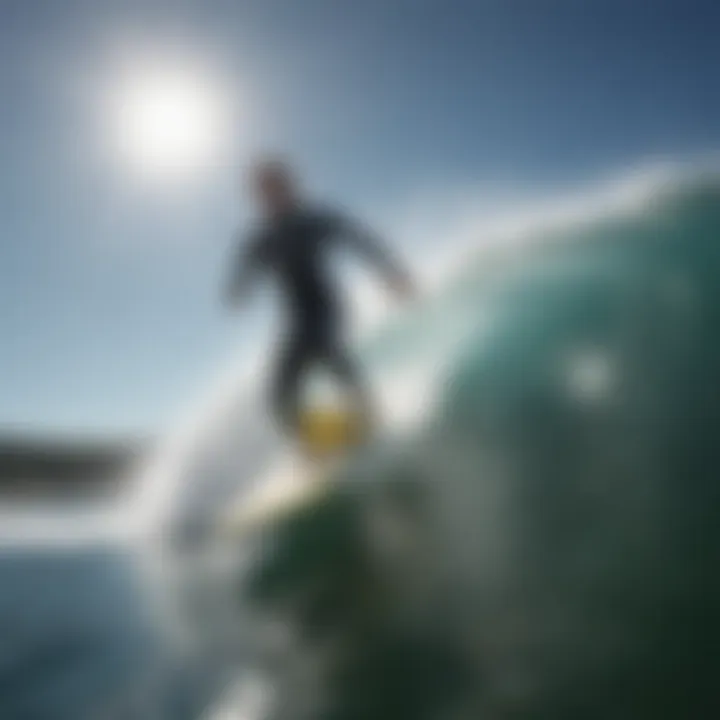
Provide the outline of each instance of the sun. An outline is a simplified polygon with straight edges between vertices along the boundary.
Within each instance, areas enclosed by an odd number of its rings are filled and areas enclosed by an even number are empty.
[[[221,94],[207,79],[188,72],[154,71],[130,78],[118,87],[113,111],[117,146],[124,160],[133,168],[147,175],[173,177],[194,174],[216,161],[225,139],[225,116]]]

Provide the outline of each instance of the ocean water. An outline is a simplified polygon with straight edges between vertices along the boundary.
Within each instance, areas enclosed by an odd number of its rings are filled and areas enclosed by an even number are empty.
[[[381,439],[348,463],[328,497],[260,529],[272,542],[217,534],[220,515],[260,485],[292,476],[255,404],[252,380],[223,386],[146,468],[132,496],[128,518],[138,525],[132,543],[49,550],[15,548],[0,559],[0,718],[180,718],[197,716],[230,671],[263,679],[242,687],[270,687],[270,717],[289,718],[677,718],[714,716],[720,635],[718,433],[720,422],[720,182],[696,176],[653,185],[630,202],[601,202],[503,231],[496,246],[469,253],[420,309],[399,315],[366,341],[364,351],[389,419]],[[266,716],[237,692],[228,703],[245,718]],[[266,627],[283,628],[280,656],[267,648]]]
[[[3,548],[0,554],[0,716],[5,720],[96,720],[197,718],[209,702],[210,684],[205,670],[170,652],[150,612],[137,570],[137,558],[124,547],[98,535],[96,539],[45,547],[35,539],[26,547]],[[77,528],[78,520],[67,518]]]

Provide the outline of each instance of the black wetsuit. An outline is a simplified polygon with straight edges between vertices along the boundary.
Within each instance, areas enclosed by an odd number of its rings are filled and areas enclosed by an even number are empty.
[[[274,411],[283,424],[293,426],[296,422],[300,381],[305,370],[314,363],[324,364],[350,389],[367,410],[368,398],[356,367],[346,349],[342,334],[344,323],[342,298],[334,282],[329,264],[331,251],[339,244],[345,244],[363,255],[388,277],[397,277],[401,271],[366,229],[337,212],[315,209],[299,208],[282,216],[267,221],[253,232],[241,249],[240,257],[233,269],[231,292],[234,296],[259,272],[273,277],[282,291],[288,324],[271,385],[271,400]]]

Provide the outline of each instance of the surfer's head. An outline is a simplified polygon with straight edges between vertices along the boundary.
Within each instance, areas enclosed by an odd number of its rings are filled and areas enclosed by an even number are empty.
[[[274,215],[282,213],[293,207],[298,201],[298,190],[296,181],[291,168],[287,163],[279,159],[265,159],[255,164],[251,172],[251,182],[253,194],[256,201],[264,213]]]

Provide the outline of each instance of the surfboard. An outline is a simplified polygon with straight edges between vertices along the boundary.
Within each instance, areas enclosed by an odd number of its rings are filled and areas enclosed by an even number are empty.
[[[244,496],[225,513],[221,525],[223,534],[240,536],[256,528],[276,522],[298,510],[320,500],[332,489],[334,472],[347,456],[369,440],[372,430],[359,414],[345,409],[326,407],[315,407],[306,410],[301,414],[297,435],[298,453],[288,458],[267,477],[261,480],[254,490]]]

